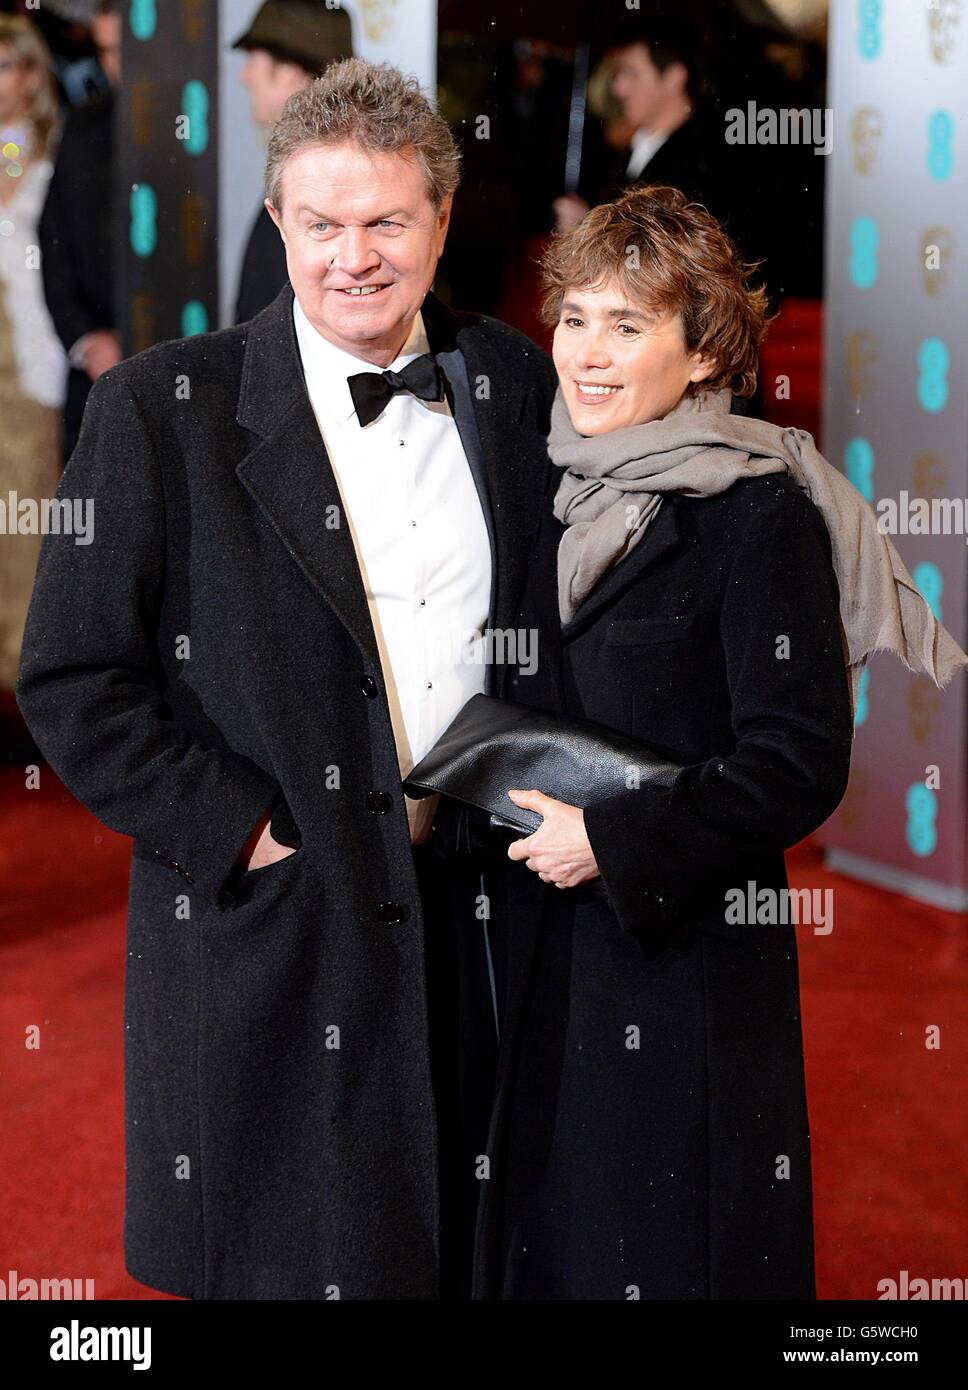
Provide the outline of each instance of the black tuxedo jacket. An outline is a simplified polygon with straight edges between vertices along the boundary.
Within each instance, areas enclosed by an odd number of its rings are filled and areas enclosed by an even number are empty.
[[[75,546],[72,535],[46,535],[26,628],[17,697],[31,731],[58,776],[106,825],[133,838],[125,981],[126,1263],[132,1276],[172,1293],[210,1298],[385,1298],[436,1298],[439,1289],[438,1177],[428,1038],[423,916],[379,654],[349,528],[328,523],[341,499],[302,377],[288,283],[269,307],[247,324],[154,346],[109,370],[92,386],[78,443],[57,495],[94,503],[94,543]],[[549,358],[520,333],[488,317],[452,313],[430,294],[423,307],[428,337],[451,386],[457,423],[488,521],[495,571],[491,626],[513,626],[549,469],[545,443],[554,377]],[[232,866],[261,813],[281,805],[296,831],[297,852],[238,878]],[[175,1181],[177,1157],[187,1158],[191,1180]]]

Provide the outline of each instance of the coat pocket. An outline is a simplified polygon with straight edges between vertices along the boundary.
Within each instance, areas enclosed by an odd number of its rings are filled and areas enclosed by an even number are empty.
[[[621,647],[636,647],[649,645],[673,643],[685,640],[695,635],[697,626],[696,616],[683,616],[679,618],[654,618],[650,617],[615,619],[609,623],[605,638],[606,645]]]

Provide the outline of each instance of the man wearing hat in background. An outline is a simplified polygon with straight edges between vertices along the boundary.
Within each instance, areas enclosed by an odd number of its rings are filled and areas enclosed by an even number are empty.
[[[265,0],[247,31],[234,42],[232,48],[246,50],[249,55],[241,74],[241,82],[248,88],[253,123],[270,129],[277,122],[289,97],[320,75],[332,62],[353,56],[351,17],[340,8],[329,9],[325,0]],[[236,324],[248,321],[274,300],[288,278],[285,245],[263,204],[252,226],[243,261],[234,319]]]

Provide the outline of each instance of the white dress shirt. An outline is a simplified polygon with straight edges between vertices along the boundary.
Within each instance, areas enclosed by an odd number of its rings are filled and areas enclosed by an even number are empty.
[[[631,142],[631,153],[625,173],[628,179],[638,178],[663,144],[669,137],[665,134],[654,134],[643,127],[634,132]]]
[[[354,373],[383,370],[337,347],[314,328],[294,295],[293,316],[309,397],[338,483],[358,559],[379,648],[402,776],[430,749],[467,700],[484,689],[484,635],[490,604],[492,558],[484,514],[448,402],[425,402],[408,393],[393,395],[383,412],[365,428],[359,425],[346,379]],[[398,371],[430,348],[419,312],[406,343],[389,368]]]

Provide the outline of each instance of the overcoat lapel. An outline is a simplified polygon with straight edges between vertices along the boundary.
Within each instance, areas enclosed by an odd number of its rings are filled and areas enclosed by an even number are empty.
[[[246,344],[236,422],[262,437],[259,443],[237,464],[236,475],[263,511],[284,546],[357,643],[367,670],[380,670],[380,658],[358,562],[337,483],[305,385],[292,316],[293,290],[288,283],[269,307],[252,320]]]
[[[493,574],[489,626],[501,632],[514,626],[538,515],[537,510],[544,481],[536,472],[546,460],[544,441],[526,433],[522,424],[527,402],[525,393],[502,360],[495,346],[475,328],[474,315],[455,313],[431,293],[422,306],[429,342],[452,388],[452,406],[465,451],[478,488],[491,542]],[[505,665],[488,666],[487,693],[504,696],[509,668]]]

